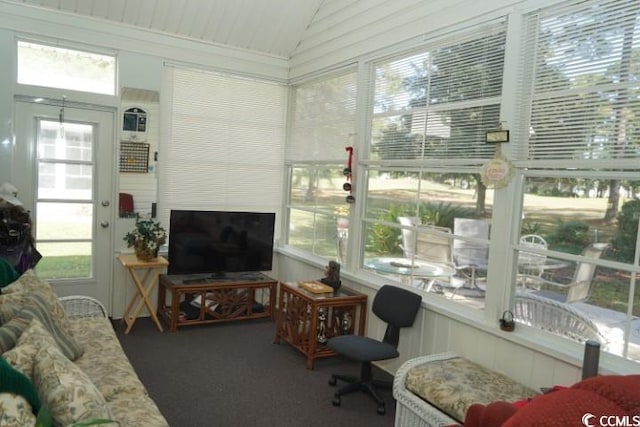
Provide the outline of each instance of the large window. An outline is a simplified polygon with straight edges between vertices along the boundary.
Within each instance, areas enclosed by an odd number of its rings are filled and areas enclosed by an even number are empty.
[[[18,72],[17,79],[18,83],[32,85],[65,89],[110,95],[116,95],[116,58],[112,55],[106,55],[23,41],[18,41]]]
[[[369,158],[364,162],[367,180],[367,196],[364,214],[365,257],[364,266],[375,272],[398,277],[404,282],[431,290],[441,290],[449,296],[464,286],[473,296],[483,296],[488,268],[488,250],[493,194],[480,182],[480,166],[494,155],[494,147],[484,143],[485,130],[499,126],[505,39],[504,23],[497,23],[451,39],[441,40],[426,49],[374,64],[373,98]],[[421,247],[433,246],[433,239],[441,239],[440,249],[427,254]]]
[[[356,107],[356,72],[350,71],[297,85],[292,88],[290,111],[290,131],[286,157],[289,171],[289,195],[288,208],[289,222],[288,245],[305,250],[327,259],[336,259],[342,263],[346,263],[350,213],[350,205],[345,201],[348,194],[343,188],[348,179],[344,174],[349,152],[345,149],[352,146],[354,142]]]
[[[523,99],[521,115],[524,125],[519,129],[525,142],[514,151],[522,171],[522,216],[518,255],[517,292],[530,292],[562,303],[593,321],[602,335],[600,340],[607,351],[640,361],[640,330],[636,320],[640,314],[640,298],[636,286],[638,267],[638,223],[640,215],[638,159],[640,155],[640,129],[637,124],[640,113],[640,3],[629,1],[592,1],[542,10],[527,16],[523,40],[525,45],[521,78]],[[557,334],[566,335],[566,330],[551,328]]]
[[[348,82],[334,76],[294,86],[288,157],[290,180],[288,244],[327,258],[337,257],[345,236],[336,220],[357,228],[358,242],[351,242],[349,253],[361,255],[362,265],[347,265],[354,274],[361,268],[384,277],[386,281],[421,288],[432,298],[444,298],[484,310],[486,321],[495,323],[494,312],[512,308],[519,322],[572,341],[599,340],[605,351],[632,360],[640,361],[640,297],[637,282],[640,271],[640,246],[638,236],[640,209],[640,4],[636,1],[559,1],[555,5],[499,20],[427,40],[421,48],[361,63],[361,75],[371,78],[358,84],[367,90],[359,114],[367,131],[356,138],[359,152],[356,172],[360,184],[356,212],[345,213],[342,168],[348,128],[357,128],[344,107],[354,85],[355,73]],[[495,145],[485,143],[485,131],[506,125],[512,140],[502,150],[514,165],[513,180],[504,189],[486,188],[480,176],[482,168],[496,153]],[[334,129],[344,129],[341,139],[317,136]],[[518,30],[514,39],[506,40],[507,24]]]

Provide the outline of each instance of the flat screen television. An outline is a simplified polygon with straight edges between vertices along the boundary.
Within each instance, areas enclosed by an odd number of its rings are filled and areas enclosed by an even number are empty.
[[[207,273],[217,277],[232,272],[255,272],[272,270],[275,213],[220,211],[172,210],[170,216],[168,259],[169,257],[168,275],[191,275]]]

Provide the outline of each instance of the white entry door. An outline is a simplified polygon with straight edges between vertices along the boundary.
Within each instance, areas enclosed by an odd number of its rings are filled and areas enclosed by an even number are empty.
[[[17,100],[16,105],[16,160],[14,174],[28,193],[18,195],[32,214],[36,247],[43,257],[36,267],[37,276],[49,279],[60,295],[80,294],[95,297],[111,310],[113,251],[112,223],[115,219],[114,180],[114,112],[96,109],[39,103]],[[24,163],[26,172],[21,172],[19,163]]]

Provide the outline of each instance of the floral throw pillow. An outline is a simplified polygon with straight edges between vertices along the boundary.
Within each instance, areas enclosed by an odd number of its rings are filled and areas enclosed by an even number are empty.
[[[67,425],[78,422],[96,419],[113,419],[110,408],[102,395],[84,372],[70,361],[54,346],[47,346],[40,349],[36,355],[33,370],[33,382],[42,400],[42,403],[50,408],[56,425]]]
[[[17,341],[16,346],[1,355],[6,360],[15,368],[29,378],[33,378],[33,368],[36,354],[42,347],[51,346],[57,346],[51,334],[45,328],[39,320],[33,319],[29,325],[22,333]]]
[[[39,320],[50,333],[61,350],[71,360],[75,360],[81,356],[84,352],[83,348],[72,335],[62,328],[47,309],[47,304],[45,298],[41,295],[37,293],[29,296],[23,306],[12,319],[0,327],[0,353],[5,352],[13,347],[22,333],[31,323],[33,319]]]
[[[50,312],[51,316],[62,329],[68,330],[69,326],[69,321],[63,307],[58,298],[58,297],[50,283],[46,280],[38,277],[32,269],[24,272],[19,279],[1,290],[4,297],[8,298],[14,294],[25,296],[36,294],[41,295],[46,302],[48,311]]]

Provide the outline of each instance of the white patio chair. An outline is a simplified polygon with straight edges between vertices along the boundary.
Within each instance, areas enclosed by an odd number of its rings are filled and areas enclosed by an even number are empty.
[[[416,234],[414,230],[405,228],[402,228],[401,231],[402,242],[400,246],[402,248],[404,257],[408,258],[412,258],[414,256],[416,249]],[[398,222],[402,225],[408,227],[416,227],[421,224],[420,218],[414,216],[408,217],[401,216],[397,218]]]
[[[479,289],[477,285],[477,274],[478,270],[482,270],[486,271],[488,267],[488,245],[461,239],[453,239],[452,259],[456,268],[467,278],[471,287]],[[482,219],[458,218],[454,218],[454,234],[457,236],[462,236],[488,240],[489,236],[489,223]]]
[[[450,228],[430,225],[422,225],[418,217],[398,217],[398,222],[404,226],[417,228],[417,231],[413,229],[402,229],[402,246],[404,257],[454,267],[452,260],[452,239],[445,234],[451,234]],[[421,282],[420,286],[427,291],[431,291],[436,284],[436,289],[441,289],[441,287],[453,288],[452,298],[455,293],[465,282],[459,278],[455,277],[446,277],[435,279],[431,277],[429,278],[419,278]]]
[[[526,279],[530,276],[542,276],[547,257],[548,256],[532,252],[520,251],[518,257],[518,268],[519,278],[518,283],[524,287],[529,287],[531,284],[531,280]],[[521,236],[519,243],[522,246],[535,249],[548,249],[548,245],[544,238],[535,234],[527,234]]]
[[[537,285],[547,285],[567,289],[567,295],[563,302],[567,303],[578,302],[588,299],[592,291],[592,287],[597,265],[585,261],[577,262],[573,276],[567,283],[563,282],[546,279],[540,276],[526,276],[526,279],[531,281]],[[592,243],[585,248],[581,255],[588,258],[596,259],[600,258],[605,249],[608,247],[608,243]]]

